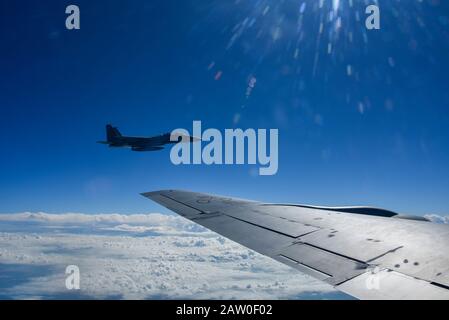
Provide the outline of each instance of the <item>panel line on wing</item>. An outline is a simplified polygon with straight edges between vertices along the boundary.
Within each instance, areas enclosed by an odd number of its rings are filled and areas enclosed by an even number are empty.
[[[280,251],[278,256],[284,256],[299,263],[292,266],[298,269],[302,269],[307,268],[311,271],[320,273],[322,280],[332,285],[336,285],[367,271],[368,265],[356,261],[316,247],[305,244],[296,243]]]
[[[288,260],[293,263],[309,269],[314,272],[318,273],[326,277],[333,277],[332,275],[317,269],[311,266],[306,264],[299,261],[297,261],[283,254],[281,254],[277,256]]]
[[[393,253],[400,249],[404,247],[405,246],[399,246],[399,247],[392,249],[386,252],[371,259],[367,260],[367,263],[372,262],[375,260],[380,258],[388,254]]]
[[[208,215],[203,214],[200,216],[196,217],[192,217],[191,220],[194,221],[209,219],[221,216],[225,215],[224,214],[220,212],[212,212],[214,213],[206,214]]]
[[[231,215],[225,214],[227,216],[234,219],[251,225],[256,226],[269,231],[273,232],[289,237],[293,239],[297,238],[290,235],[273,229],[254,223],[248,221]],[[317,230],[315,230],[311,232],[315,232]]]
[[[430,284],[444,289],[449,290],[449,286],[446,286],[446,285],[435,282],[430,282]]]
[[[203,214],[208,213],[206,212],[205,212],[199,209],[200,208],[195,208],[195,207],[180,201],[170,197],[164,194],[160,193],[160,195],[171,200],[188,207],[192,209],[194,209],[201,212]]]
[[[302,241],[298,241],[294,243],[297,244],[302,244],[307,245],[326,252],[329,253],[336,255],[349,260],[359,263],[363,265],[367,265],[367,263],[363,261],[344,255],[341,254],[324,248],[311,244],[307,242]]]

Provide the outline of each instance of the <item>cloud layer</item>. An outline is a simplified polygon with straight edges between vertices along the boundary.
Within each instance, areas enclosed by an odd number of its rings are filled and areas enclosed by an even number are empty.
[[[424,216],[432,222],[438,223],[449,224],[449,216],[443,216],[435,214],[429,214]]]
[[[0,261],[0,298],[104,298],[145,299],[179,298],[196,299],[246,299],[329,298],[340,298],[345,297],[334,291],[331,287],[239,245],[178,216],[155,214],[122,215],[114,214],[91,215],[71,213],[66,214],[22,213],[20,214],[0,214]],[[81,290],[71,292],[65,288],[65,268],[69,265],[77,265],[81,272]]]

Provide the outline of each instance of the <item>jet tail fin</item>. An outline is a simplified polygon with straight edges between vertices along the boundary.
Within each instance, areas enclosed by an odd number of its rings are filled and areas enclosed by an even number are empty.
[[[122,136],[118,129],[116,127],[112,127],[114,126],[108,124],[106,127],[107,140],[110,141],[117,137],[121,137]]]

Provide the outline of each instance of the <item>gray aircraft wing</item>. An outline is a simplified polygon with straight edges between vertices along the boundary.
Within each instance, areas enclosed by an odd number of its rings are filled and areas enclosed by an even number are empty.
[[[360,299],[449,299],[449,225],[398,218],[398,216],[385,216],[382,210],[367,210],[368,214],[363,214],[363,208],[358,207],[355,213],[344,212],[344,208],[337,210],[298,205],[272,204],[185,191],[169,190],[145,193],[143,195],[188,219],[220,234],[236,242],[330,284],[339,290]]]

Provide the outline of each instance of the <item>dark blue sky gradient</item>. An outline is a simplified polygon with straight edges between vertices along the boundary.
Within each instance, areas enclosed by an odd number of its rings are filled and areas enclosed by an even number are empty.
[[[448,4],[441,1],[381,1],[382,29],[368,32],[364,27],[364,7],[359,0],[353,9],[343,5],[338,13],[342,18],[342,30],[339,38],[326,32],[317,41],[321,12],[312,8],[315,1],[146,1],[7,1],[0,2],[0,140],[2,148],[0,160],[0,212],[44,211],[49,212],[147,212],[164,210],[140,196],[140,192],[169,188],[186,189],[275,202],[294,202],[327,205],[372,205],[412,214],[449,213],[449,35]],[[143,153],[109,149],[94,142],[104,139],[104,125],[111,122],[128,135],[154,135],[180,127],[191,129],[193,120],[202,120],[204,128],[279,128],[279,170],[276,176],[255,176],[253,166],[173,166],[168,151]],[[65,6],[77,3],[81,10],[81,31],[65,30]],[[228,48],[235,29],[247,17],[258,17],[253,25],[245,29]],[[301,2],[307,3],[301,28],[296,27]],[[245,95],[251,75],[258,80],[248,99]],[[333,54],[326,54],[328,42],[333,43]],[[271,4],[270,11],[263,17],[260,10]],[[353,19],[357,9],[362,15],[362,22]],[[236,114],[241,115],[238,123],[232,122]],[[299,48],[299,57],[294,58],[295,47]],[[223,73],[219,80],[214,79],[219,70]],[[347,75],[348,64],[354,73]],[[347,41],[350,32],[354,41]],[[319,61],[314,63],[318,51]]]

